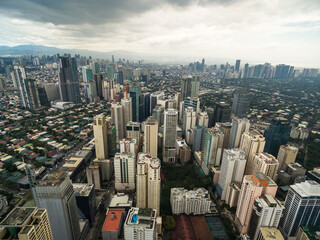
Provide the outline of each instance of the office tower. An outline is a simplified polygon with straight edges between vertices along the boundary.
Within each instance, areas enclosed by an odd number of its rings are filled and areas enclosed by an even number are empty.
[[[235,69],[236,72],[239,72],[240,68],[240,64],[241,60],[236,60]]]
[[[156,240],[157,238],[157,228],[156,218],[157,214],[156,210],[149,208],[131,208],[128,213],[126,218],[124,222],[124,239],[129,240]]]
[[[163,154],[162,152],[164,162],[170,162],[175,163],[176,147],[177,128],[177,124],[178,112],[174,109],[169,109],[164,112],[164,120],[163,141]]]
[[[240,141],[243,133],[247,131],[249,131],[250,126],[250,122],[249,120],[245,118],[241,119],[236,117],[233,117],[232,120],[232,125],[229,142],[229,148],[238,148],[240,145]]]
[[[290,66],[288,65],[282,64],[280,64],[276,66],[276,68],[274,78],[279,79],[288,78],[289,74],[289,72]]]
[[[243,179],[237,207],[236,211],[235,222],[237,228],[240,234],[244,234],[248,233],[250,225],[251,215],[252,217],[253,206],[256,198],[267,194],[275,197],[276,192],[278,186],[268,177],[264,174],[260,172],[256,172],[251,175],[245,175]]]
[[[261,227],[258,233],[256,240],[286,240],[283,237],[283,236],[279,230],[277,228],[273,227]]]
[[[247,164],[245,172],[246,175],[249,175],[253,173],[253,166],[254,168],[253,162],[253,158],[256,153],[260,153],[263,152],[265,145],[265,139],[263,135],[258,131],[257,130],[253,130],[248,132],[248,131],[243,133],[241,139],[240,148],[243,149],[246,154],[247,162]]]
[[[25,68],[24,66],[16,65],[14,66],[14,70],[11,74],[13,81],[14,86],[19,92],[21,104],[25,107],[27,106],[27,101],[26,103],[27,97],[27,95],[24,82],[27,78]]]
[[[221,170],[217,187],[217,192],[223,201],[224,200],[226,199],[227,186],[228,186],[232,183],[236,183],[240,184],[242,181],[244,174],[246,163],[246,156],[244,151],[240,149],[235,148],[233,149],[224,149],[221,167]]]
[[[127,138],[135,139],[137,140],[137,144],[139,147],[140,143],[140,123],[138,122],[133,122],[129,121],[126,126]]]
[[[205,137],[204,144],[202,152],[202,160],[207,168],[214,167],[219,167],[221,163],[221,161],[223,150],[222,148],[224,136],[223,132],[220,129],[216,128],[212,128],[210,129],[206,129],[205,133]]]
[[[139,79],[135,79],[132,83],[132,85],[130,89],[130,96],[132,99],[132,117],[133,121],[138,122],[142,122],[144,119],[144,97],[142,93],[141,92],[140,82]]]
[[[78,209],[78,215],[79,219],[88,219],[91,225],[94,221],[94,219],[96,215],[97,207],[95,193],[94,189],[94,185],[92,185],[84,183],[73,183],[73,188],[75,192],[75,196]]]
[[[42,87],[38,87],[38,92],[40,104],[42,106],[50,106],[50,102],[48,100],[46,93],[45,88],[41,86]]]
[[[199,98],[194,98],[189,97],[185,98],[183,102],[180,103],[183,103],[183,107],[179,110],[183,112],[186,108],[191,107],[197,112],[195,113],[199,113],[200,111],[200,102]],[[180,117],[183,117],[183,113],[182,116]]]
[[[112,175],[113,171],[113,160],[107,159],[94,159],[92,162],[92,164],[98,164],[99,168],[99,177],[101,181],[101,183],[105,181],[109,181]]]
[[[174,99],[176,103],[176,110],[179,110],[179,108],[181,100],[181,92],[180,94],[179,92],[175,94]]]
[[[262,152],[254,155],[253,160],[253,172],[261,172],[275,181],[276,179],[279,165],[278,161],[275,157],[270,154],[263,152]]]
[[[9,239],[32,240],[36,239],[43,240],[53,240],[53,237],[48,217],[47,210],[43,208],[31,207],[16,207],[6,216],[0,224],[0,239]]]
[[[201,112],[197,114],[197,125],[201,126],[205,126],[208,127],[209,119],[207,112]]]
[[[48,210],[47,211],[54,240],[55,239],[59,239],[78,240],[80,236],[80,230],[79,219],[77,213],[77,208],[75,196],[71,181],[64,171],[60,170],[59,171],[45,175],[42,179],[37,181],[37,185],[35,187],[36,197],[39,204],[40,205],[36,207],[44,208]]]
[[[283,212],[283,216],[280,222],[280,230],[285,238],[291,239],[295,239],[295,236],[300,226],[320,226],[320,200],[320,184],[311,180],[309,180],[304,182],[295,184],[290,186],[284,205],[285,209]]]
[[[214,126],[216,122],[230,122],[231,114],[231,110],[230,106],[226,103],[225,102],[221,102],[217,104],[216,105],[214,113],[214,124],[213,122]]]
[[[293,146],[287,145],[281,145],[278,152],[277,159],[279,162],[279,169],[281,170],[285,170],[286,166],[287,165],[295,162],[299,149]]]
[[[94,74],[94,81],[96,85],[97,93],[97,94],[101,99],[103,95],[102,94],[102,75],[98,73]]]
[[[120,140],[120,153],[130,153],[134,155],[135,156],[137,156],[137,153],[138,147],[136,139],[124,139]]]
[[[195,98],[196,98],[199,96],[200,80],[200,76],[193,76],[189,75],[189,76],[182,78],[181,88],[181,92],[182,100],[183,100],[188,97]]]
[[[132,121],[132,99],[130,98],[123,98],[122,100],[121,98],[121,103],[123,111],[123,129],[125,129],[125,136],[127,136],[126,131],[126,126],[129,121]]]
[[[234,93],[234,95],[232,107],[232,113],[236,116],[240,118],[244,118],[248,116],[249,108],[248,90],[242,88],[240,89],[236,89]]]
[[[147,118],[152,114],[152,110],[150,113],[150,105],[151,107],[150,98],[150,93],[143,93],[144,99],[144,111],[145,109],[144,117]]]
[[[284,118],[278,118],[272,119],[271,123],[269,127],[264,133],[264,134],[266,141],[265,147],[264,151],[273,155],[273,156],[277,156],[280,146],[283,145],[287,144],[290,135],[291,127],[288,120]]]
[[[153,158],[156,158],[157,156],[158,144],[158,122],[152,117],[148,117],[144,124],[144,137],[143,148],[143,152],[147,152],[150,153]]]
[[[215,126],[214,113],[214,109],[212,108],[206,108],[206,109],[208,116],[208,127],[211,128]]]
[[[137,175],[136,173],[137,186],[136,190],[137,194],[137,207],[142,208],[146,208],[146,207],[158,210],[157,211],[157,214],[160,214],[160,189],[161,185],[160,170],[161,166],[159,158],[154,158],[148,153],[139,153],[137,163]]]
[[[207,190],[203,188],[199,188],[187,191],[189,190],[182,188],[171,188],[170,201],[171,206],[173,214],[177,214],[176,215],[185,213],[186,215],[193,214],[195,215],[200,214],[205,214],[209,212],[210,208],[211,201]]]
[[[52,83],[48,83],[43,86],[45,86],[45,90],[47,95],[48,101],[52,101],[60,99],[59,86],[58,84]]]
[[[171,98],[169,98],[166,103],[168,103],[166,105],[166,109],[173,108],[173,109],[177,109],[177,105],[175,99]]]
[[[115,154],[117,149],[116,136],[116,127],[112,125],[112,119],[111,117],[107,117],[106,119],[107,125],[107,134],[108,150],[109,158],[112,157],[114,157],[114,153]]]
[[[93,130],[94,134],[95,146],[96,158],[99,159],[106,159],[109,157],[108,152],[108,148],[107,129],[107,125],[105,117],[103,114],[99,114],[101,115],[96,115],[94,118]]]
[[[152,115],[155,120],[157,120],[157,121],[160,127],[161,126],[162,126],[164,122],[164,107],[163,107],[159,105],[157,105],[153,110]]]
[[[123,114],[122,105],[119,103],[113,103],[112,106],[112,116],[113,122],[116,128],[117,143],[118,142],[124,137],[124,132],[123,125],[124,127],[123,120]]]
[[[150,98],[150,112],[152,113],[154,108],[155,108],[158,103],[158,100],[160,100],[164,99],[164,93],[163,91],[159,91],[157,92],[151,93]]]
[[[227,122],[223,123],[217,122],[215,126],[221,130],[223,132],[224,136],[223,145],[223,149],[228,148],[229,144],[230,137],[231,133],[232,125],[230,122]]]
[[[249,232],[250,239],[257,239],[259,233],[260,227],[271,227],[278,228],[279,223],[281,218],[284,207],[280,202],[280,201],[270,195],[265,195],[260,197],[256,198],[253,206],[253,211],[250,223],[250,227]]]
[[[93,162],[86,168],[86,172],[87,180],[88,184],[93,185],[94,185],[95,189],[102,189],[102,178],[99,164],[94,162]]]
[[[86,83],[91,82],[89,81],[93,80],[93,72],[91,68],[87,67],[82,67],[83,81]]]
[[[114,159],[114,168],[115,184],[115,188],[117,191],[121,191],[134,190],[135,188],[135,171],[136,173],[135,164],[135,157],[133,154],[127,153],[116,153]]]
[[[204,126],[198,126],[198,125],[194,127],[193,132],[193,139],[192,150],[193,152],[202,151],[204,141],[205,137],[205,133],[206,127]]]
[[[194,127],[196,124],[196,114],[195,110],[191,107],[187,107],[184,111],[183,118],[183,129],[185,137],[186,135],[188,130],[194,128]]]
[[[244,66],[244,68],[242,70],[241,74],[241,78],[248,78],[249,73],[248,75],[249,71],[249,65],[247,62]]]
[[[80,89],[79,87],[78,72],[75,58],[65,57],[60,57],[60,62],[59,83],[59,87],[61,100],[65,102],[81,103]]]

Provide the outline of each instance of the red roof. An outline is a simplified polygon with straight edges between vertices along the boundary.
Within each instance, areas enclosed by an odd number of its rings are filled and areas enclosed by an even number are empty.
[[[124,209],[109,209],[109,211],[105,219],[104,225],[103,226],[102,231],[117,231],[119,227],[122,215],[122,213],[126,210]],[[113,219],[111,219],[112,217],[113,214]]]
[[[175,240],[179,239],[190,240],[196,240],[196,238],[191,221],[189,216],[179,215],[176,220],[176,227],[173,233],[173,239]]]

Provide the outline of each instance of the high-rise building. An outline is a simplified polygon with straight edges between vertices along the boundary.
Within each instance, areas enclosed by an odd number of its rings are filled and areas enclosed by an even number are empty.
[[[226,122],[230,122],[231,114],[231,110],[230,106],[226,103],[225,102],[221,102],[217,104],[216,105],[214,112],[214,124],[213,122],[214,126],[216,122],[222,122],[222,123]]]
[[[157,105],[153,110],[152,115],[155,120],[157,120],[157,121],[160,127],[161,126],[162,126],[164,122],[164,107],[160,106],[162,105]]]
[[[43,208],[29,207],[16,207],[6,216],[0,224],[0,238],[3,239],[35,240],[53,240],[53,237],[48,217],[47,210]],[[62,239],[67,239],[66,237]]]
[[[285,170],[286,166],[287,165],[295,162],[299,149],[293,146],[287,145],[281,145],[278,152],[277,159],[279,162],[279,169],[281,170]]]
[[[146,92],[148,93],[143,93],[144,99],[144,111],[145,109],[144,117],[147,118],[153,113],[151,112],[150,111],[150,104],[151,106],[150,99],[150,93]]]
[[[194,127],[196,124],[196,112],[192,107],[189,107],[185,108],[183,116],[183,126],[184,136],[186,136],[188,130],[194,128]]]
[[[160,91],[152,93],[151,92],[150,99],[150,112],[152,113],[154,108],[155,108],[158,103],[158,100],[162,99],[160,100],[164,99],[164,92]]]
[[[86,168],[86,172],[87,180],[88,184],[93,185],[94,185],[95,189],[102,189],[102,177],[100,171],[101,173],[100,167],[98,163],[93,162]]]
[[[164,116],[164,120],[163,141],[163,161],[166,162],[173,162],[174,164],[176,157],[176,146],[177,128],[178,112],[174,109],[169,109],[165,111]]]
[[[24,82],[25,87],[26,91],[27,100],[26,98],[27,105],[25,107],[33,109],[37,109],[37,108],[41,107],[39,92],[38,88],[34,79],[26,79]]]
[[[236,183],[240,184],[242,181],[244,174],[246,163],[245,153],[244,151],[240,149],[235,148],[233,149],[224,149],[221,167],[221,170],[217,187],[217,192],[223,201],[224,200],[226,199],[227,187],[228,186],[232,183]]]
[[[181,92],[182,100],[183,100],[188,97],[195,98],[197,98],[199,94],[200,82],[200,76],[187,76],[183,78],[182,77],[181,88]]]
[[[270,195],[265,195],[258,198],[256,198],[253,207],[253,211],[250,223],[250,227],[249,232],[250,239],[257,239],[257,237],[259,233],[260,227],[271,227],[278,228],[284,207],[280,202],[280,201]]]
[[[59,86],[58,84],[54,83],[49,83],[45,84],[45,90],[47,95],[48,101],[52,101],[60,99]]]
[[[197,114],[197,125],[201,126],[205,126],[208,127],[209,122],[209,118],[207,112],[201,112]]]
[[[112,116],[113,122],[116,128],[116,132],[117,142],[118,142],[124,137],[124,133],[123,114],[122,105],[119,103],[113,103],[112,106]]]
[[[239,148],[241,140],[242,134],[247,131],[249,131],[250,126],[250,122],[249,120],[245,118],[241,119],[236,117],[233,117],[232,120],[232,125],[229,142],[229,148]]]
[[[257,237],[256,240],[284,240],[283,236],[279,230],[277,228],[273,227],[261,227],[260,229]]]
[[[133,154],[127,153],[116,153],[114,159],[114,168],[115,184],[115,188],[117,191],[121,191],[134,190],[135,188],[135,171],[136,173],[135,164],[135,157]]]
[[[157,158],[158,146],[158,122],[153,117],[149,117],[144,123],[144,135],[143,148],[143,152],[147,152],[150,153],[153,158]]]
[[[208,127],[211,128],[215,126],[214,112],[214,108],[206,108],[206,109],[208,116],[209,121],[208,122]]]
[[[80,236],[80,229],[79,220],[77,212],[77,206],[75,197],[75,193],[73,189],[71,181],[64,171],[60,170],[59,171],[45,175],[41,180],[38,180],[35,189],[37,201],[36,202],[40,205],[36,207],[45,208],[47,211],[54,240],[55,239],[59,239],[78,240]]]
[[[79,84],[78,76],[78,72],[75,58],[65,57],[60,57],[60,62],[59,83],[59,87],[61,100],[65,102],[81,103],[80,89]]]
[[[132,117],[133,121],[138,122],[142,122],[144,119],[144,97],[142,93],[141,92],[140,82],[139,79],[135,79],[132,83],[132,85],[130,89],[130,96],[132,99]]]
[[[248,132],[248,131],[243,133],[241,139],[240,146],[241,150],[242,148],[246,154],[247,162],[245,173],[247,175],[249,175],[253,173],[253,166],[254,168],[253,162],[253,158],[256,153],[260,153],[263,152],[265,145],[265,139],[263,135],[258,131],[257,130],[253,130]]]
[[[135,156],[137,156],[137,153],[138,147],[136,139],[124,139],[120,140],[120,153],[130,153],[134,155]]]
[[[129,240],[156,240],[157,238],[157,224],[156,219],[157,213],[155,209],[147,208],[131,208],[128,213],[126,218],[124,222],[124,239]]]
[[[273,156],[277,156],[280,146],[283,145],[287,144],[288,141],[290,136],[291,128],[291,127],[288,120],[284,118],[278,118],[272,119],[271,123],[269,127],[264,133],[264,134],[266,141],[265,147],[264,151],[273,155]]]
[[[286,239],[295,239],[299,226],[320,226],[320,220],[320,184],[316,182],[311,180],[307,180],[307,181],[300,183],[295,184],[290,186],[284,205],[285,209],[283,212],[283,216],[280,222],[280,230]]]
[[[221,160],[223,152],[222,146],[223,144],[224,135],[222,131],[218,128],[213,128],[209,129],[206,129],[204,143],[202,153],[202,160],[207,168],[214,167],[219,167],[221,163]]]
[[[139,122],[135,122],[129,121],[126,126],[127,138],[135,139],[137,140],[137,144],[139,147],[140,143],[140,124]]]
[[[224,149],[228,148],[229,144],[230,137],[231,133],[232,125],[230,122],[220,123],[222,122],[217,122],[215,126],[220,129],[223,133],[224,134],[223,149]]]
[[[146,208],[146,207],[158,210],[157,211],[157,214],[160,214],[160,189],[161,185],[160,170],[161,167],[160,160],[152,157],[149,153],[139,153],[137,161],[136,185],[137,201],[137,207],[142,208]]]
[[[248,92],[247,90],[242,88],[243,89],[236,89],[234,95],[232,107],[232,113],[236,116],[240,118],[244,118],[247,117],[249,110],[249,105]]]
[[[103,114],[101,114],[94,117],[94,123],[93,128],[95,144],[96,158],[101,159],[106,159],[109,157],[108,152],[108,148],[107,129],[107,125],[105,117]]]
[[[247,234],[249,230],[251,217],[253,210],[253,206],[256,198],[267,194],[275,197],[277,190],[277,184],[264,174],[260,172],[256,172],[251,175],[245,175],[243,179],[240,193],[238,201],[238,205],[236,210],[235,223],[238,230],[241,234]]]
[[[277,159],[272,155],[267,153],[261,152],[262,153],[257,153],[253,158],[253,172],[261,172],[275,181],[276,180],[279,164]]]
[[[236,72],[239,72],[240,68],[240,64],[241,60],[237,59],[239,60],[236,60],[235,69]]]
[[[205,133],[206,127],[204,126],[198,126],[198,125],[194,127],[193,132],[193,139],[192,150],[193,152],[202,151],[203,147],[203,145],[205,137]]]
[[[132,121],[132,99],[130,98],[123,98],[122,100],[121,98],[121,103],[123,111],[123,129],[125,129],[125,136],[127,136],[126,131],[127,122]]]

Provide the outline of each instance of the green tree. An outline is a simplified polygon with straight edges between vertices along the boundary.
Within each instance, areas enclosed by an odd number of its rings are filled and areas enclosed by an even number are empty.
[[[176,223],[173,216],[167,215],[165,219],[165,223],[164,224],[166,229],[170,231],[175,229],[176,227]]]

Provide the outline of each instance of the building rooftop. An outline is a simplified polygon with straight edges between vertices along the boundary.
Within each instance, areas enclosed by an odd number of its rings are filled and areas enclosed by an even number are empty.
[[[109,210],[106,216],[104,224],[102,228],[102,231],[117,231],[120,226],[122,214],[125,212],[125,209],[109,209]]]
[[[6,227],[21,227],[26,224],[25,223],[33,214],[36,208],[29,208],[17,207],[12,210],[0,224],[1,226]]]
[[[284,240],[284,239],[281,233],[277,228],[271,227],[260,227],[260,231],[262,234],[264,240]]]
[[[320,196],[320,184],[315,181],[309,180],[307,180],[307,181],[295,184],[296,185],[291,185],[290,188],[292,189],[298,194],[302,197],[316,196]]]
[[[46,174],[42,179],[37,181],[37,185],[40,186],[59,186],[65,179],[67,175],[65,171],[61,170],[58,170],[58,171],[51,173]]]
[[[90,193],[93,189],[94,185],[83,183],[73,183],[73,188],[75,192],[76,196],[89,196]]]
[[[132,201],[129,200],[129,195],[123,193],[119,193],[115,195],[112,195],[111,200],[109,206],[109,208],[120,207],[131,207],[132,205]]]
[[[305,226],[301,227],[301,230],[307,235],[308,239],[313,240],[319,240],[320,238],[320,227],[318,226]]]

